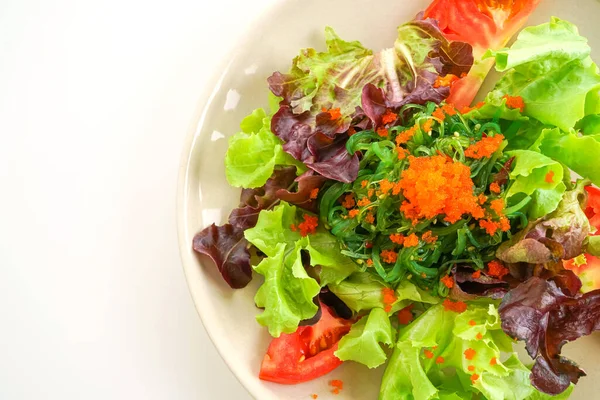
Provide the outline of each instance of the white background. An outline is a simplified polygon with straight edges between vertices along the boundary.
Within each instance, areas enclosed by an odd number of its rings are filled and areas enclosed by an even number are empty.
[[[175,208],[177,174],[184,138],[201,95],[211,86],[216,67],[246,28],[273,0],[101,0],[0,0],[0,399],[250,399],[221,360],[204,331],[187,290],[177,248]]]

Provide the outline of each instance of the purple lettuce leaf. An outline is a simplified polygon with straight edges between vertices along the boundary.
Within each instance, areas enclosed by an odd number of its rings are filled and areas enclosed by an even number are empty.
[[[535,361],[530,378],[532,383],[538,390],[553,395],[561,393],[567,389],[571,383],[577,383],[578,379],[586,374],[575,363],[561,356],[562,345],[600,329],[600,290],[596,290],[583,295],[572,291],[578,286],[571,275],[562,279],[546,280],[535,276],[508,293],[504,298],[499,308],[503,330],[510,336],[525,342],[528,353]]]

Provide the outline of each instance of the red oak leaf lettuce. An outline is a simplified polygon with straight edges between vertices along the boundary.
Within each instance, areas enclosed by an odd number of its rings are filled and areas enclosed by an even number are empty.
[[[563,345],[600,329],[600,290],[596,290],[583,295],[572,295],[571,288],[561,290],[560,285],[564,283],[560,280],[548,281],[536,276],[506,294],[499,308],[503,330],[510,336],[525,342],[528,353],[535,361],[530,378],[532,383],[538,390],[554,395],[565,391],[571,383],[577,383],[578,379],[586,374],[576,364],[560,355]]]

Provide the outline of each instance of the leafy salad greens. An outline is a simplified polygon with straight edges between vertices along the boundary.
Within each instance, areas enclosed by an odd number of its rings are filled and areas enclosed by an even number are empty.
[[[241,132],[231,137],[225,161],[229,184],[242,188],[240,203],[224,226],[209,225],[194,238],[193,249],[211,258],[231,288],[244,288],[255,273],[265,278],[254,299],[262,311],[256,318],[274,338],[261,367],[261,379],[290,385],[321,377],[345,362],[358,362],[369,368],[385,367],[379,399],[472,399],[510,400],[568,398],[584,371],[560,354],[563,344],[600,329],[600,232],[600,168],[600,73],[588,44],[572,23],[556,18],[545,24],[523,29],[511,47],[504,47],[537,6],[538,1],[435,0],[425,12],[400,27],[395,45],[378,53],[342,39],[329,27],[325,32],[327,51],[301,50],[288,73],[275,73],[267,80],[271,91],[268,109],[257,109],[241,122]],[[482,103],[471,104],[493,63],[502,76]],[[531,359],[521,361],[513,349],[514,340],[523,341]]]

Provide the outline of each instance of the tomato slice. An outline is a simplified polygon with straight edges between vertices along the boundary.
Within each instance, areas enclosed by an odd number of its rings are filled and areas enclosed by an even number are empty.
[[[588,194],[588,199],[587,206],[585,212],[589,220],[591,225],[597,229],[594,235],[600,235],[600,189],[595,187],[589,186],[585,188]]]
[[[352,322],[335,316],[330,308],[321,302],[321,317],[315,325],[301,327],[293,334],[283,334],[278,338],[273,339],[263,360],[259,376],[263,380],[284,384],[295,384],[312,380],[329,373],[343,363],[334,354],[338,347],[338,343],[341,337],[350,331]]]

